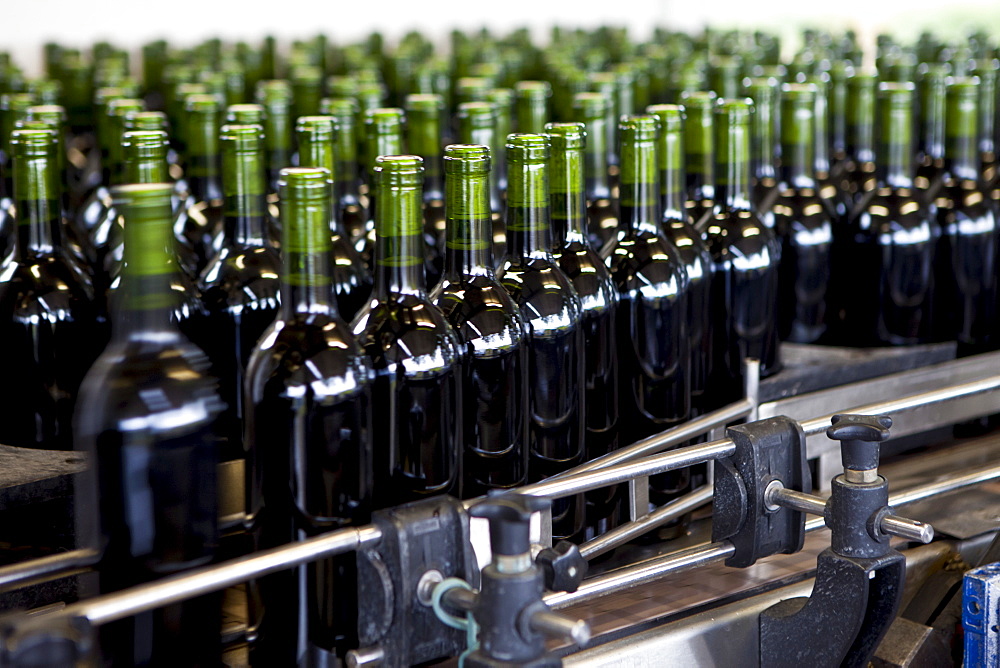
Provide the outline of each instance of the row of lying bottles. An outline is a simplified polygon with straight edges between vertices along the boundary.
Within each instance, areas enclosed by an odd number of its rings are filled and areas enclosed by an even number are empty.
[[[257,53],[206,42],[187,61],[164,66],[162,43],[145,50],[143,100],[127,77],[125,54],[102,44],[92,69],[70,51],[47,50],[52,79],[20,84],[0,58],[3,205],[0,209],[0,328],[10,381],[0,384],[0,443],[90,451],[97,465],[79,487],[80,541],[103,548],[100,591],[111,591],[208,562],[217,556],[215,463],[245,458],[247,505],[244,549],[263,549],[369,519],[371,511],[435,494],[472,496],[548,477],[725,404],[742,393],[742,359],[756,357],[765,376],[780,370],[779,341],[871,345],[958,339],[962,352],[983,351],[996,343],[997,161],[984,141],[994,133],[995,70],[938,46],[913,85],[896,62],[898,48],[883,43],[881,78],[851,66],[852,48],[807,38],[807,49],[836,55],[779,66],[771,37],[727,35],[706,38],[709,58],[676,35],[648,46],[644,60],[600,31],[539,53],[519,34],[475,47],[456,36],[450,78],[422,39],[409,35],[391,55],[377,43],[334,49],[339,65],[328,64],[322,42],[297,45],[282,81],[271,42]],[[334,559],[260,580],[249,587],[251,655],[256,666],[320,661],[356,646],[354,559]],[[218,649],[218,601],[210,597],[110,626],[101,641],[112,663],[209,663]],[[580,541],[621,522],[621,490],[613,488],[561,501],[553,510],[553,535]],[[653,501],[663,502],[690,487],[687,473],[653,478]],[[667,71],[654,65],[657,46],[677,50]],[[93,87],[92,111],[78,93]],[[754,44],[741,61],[730,52]]]

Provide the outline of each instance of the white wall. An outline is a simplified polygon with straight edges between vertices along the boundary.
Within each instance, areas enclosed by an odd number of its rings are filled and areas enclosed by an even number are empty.
[[[391,38],[413,28],[443,36],[453,27],[476,28],[485,25],[499,32],[526,25],[541,39],[552,24],[589,27],[605,24],[627,25],[639,37],[647,35],[655,24],[695,30],[705,25],[762,27],[780,31],[791,38],[804,26],[852,27],[869,40],[883,29],[911,37],[927,26],[956,37],[970,26],[984,27],[1000,37],[1000,2],[996,0],[890,0],[862,2],[840,0],[824,3],[793,0],[583,0],[554,2],[542,0],[259,0],[82,0],[0,0],[0,49],[9,50],[29,73],[36,73],[42,44],[50,39],[83,47],[101,38],[130,47],[161,36],[178,43],[192,43],[209,36],[256,39],[270,32],[284,40],[325,32],[334,39],[349,40],[377,28]]]

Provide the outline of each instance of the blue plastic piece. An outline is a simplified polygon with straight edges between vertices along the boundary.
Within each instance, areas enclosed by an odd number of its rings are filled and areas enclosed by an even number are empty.
[[[1000,666],[1000,563],[994,563],[971,570],[965,574],[963,586],[963,624],[965,641],[964,652],[964,668],[994,667]]]

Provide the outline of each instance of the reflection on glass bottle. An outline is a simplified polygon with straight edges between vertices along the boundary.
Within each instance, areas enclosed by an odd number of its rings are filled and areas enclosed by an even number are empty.
[[[365,112],[364,127],[364,160],[369,202],[367,210],[368,219],[365,223],[364,233],[355,240],[355,247],[367,266],[375,273],[374,252],[376,243],[377,197],[377,179],[373,178],[375,161],[381,155],[398,155],[403,153],[403,134],[405,119],[403,109],[378,107]]]
[[[410,152],[424,158],[425,180],[423,189],[424,207],[424,232],[426,256],[425,263],[426,285],[435,286],[440,278],[443,268],[445,252],[445,220],[442,163],[443,99],[437,94],[412,94],[407,96],[405,104],[408,122],[407,127],[407,141]]]
[[[619,230],[618,213],[611,195],[607,157],[608,151],[607,111],[610,101],[601,93],[577,93],[573,99],[573,110],[575,117],[586,125],[588,135],[584,157],[585,184],[586,190],[588,239],[592,248],[599,253],[603,253],[605,246],[613,242]]]
[[[529,476],[535,481],[560,473],[582,462],[585,453],[584,378],[584,359],[581,303],[569,279],[560,268],[552,253],[548,181],[549,141],[545,134],[509,134],[506,145],[508,168],[507,221],[508,252],[501,271],[501,282],[521,311],[528,332],[529,442]],[[553,539],[577,536],[584,526],[584,501],[583,494],[553,502]]]
[[[497,107],[491,102],[466,102],[459,104],[456,115],[458,142],[470,145],[483,145],[490,148],[491,156],[504,153],[502,138],[507,135],[498,135]],[[493,259],[497,270],[502,263],[507,251],[504,215],[504,205],[496,175],[497,163],[491,160],[491,177],[488,182],[488,191],[493,233]]]
[[[617,289],[604,262],[589,245],[586,234],[586,212],[584,156],[589,136],[583,123],[550,123],[544,127],[551,141],[550,196],[553,254],[562,270],[570,280],[581,301],[584,344],[585,422],[586,426],[585,449],[587,461],[605,455],[619,448],[618,372],[616,330]],[[620,486],[611,486],[586,494],[588,536],[600,535],[616,524],[620,497]]]
[[[379,418],[374,421],[374,507],[382,508],[439,494],[458,494],[461,476],[462,424],[462,345],[442,312],[429,299],[425,288],[423,268],[422,203],[423,166],[418,156],[383,155],[376,158],[374,164],[376,207],[375,283],[372,299],[350,326],[376,371],[373,400]]]
[[[282,305],[278,317],[266,330],[251,355],[246,374],[245,415],[247,526],[256,550],[267,549],[343,527],[362,525],[370,520],[372,482],[371,389],[374,371],[336,309],[331,281],[330,262],[333,250],[329,231],[332,197],[331,173],[325,168],[301,167],[282,170],[279,183],[283,234]],[[254,630],[254,641],[249,644],[252,666],[303,665],[332,659],[357,646],[357,584],[353,553],[282,571],[249,584],[250,623]],[[312,117],[299,117],[299,128]]]
[[[492,223],[489,205],[490,151],[485,145],[448,145],[444,158],[446,198],[445,204],[447,239],[444,275],[429,297],[445,315],[465,347],[465,372],[463,378],[463,496],[468,498],[483,494],[489,489],[515,487],[526,483],[528,464],[527,435],[528,424],[527,345],[521,313],[496,277],[492,252]]]
[[[680,103],[685,106],[686,118],[684,125],[684,138],[687,210],[695,224],[700,224],[705,216],[715,211],[716,207],[714,160],[715,142],[713,111],[718,99],[713,91],[695,91],[682,93]]]
[[[125,218],[125,262],[121,295],[114,317],[115,338],[84,379],[76,415],[78,448],[88,455],[92,467],[76,481],[77,537],[80,545],[104,550],[97,571],[101,595],[211,563],[218,548],[216,421],[223,405],[203,352],[187,340],[173,323],[176,296],[170,275],[178,270],[171,253],[171,184],[139,184],[114,188],[115,205]],[[103,662],[111,666],[158,665],[213,666],[220,664],[221,594],[213,593],[140,614],[100,628]]]

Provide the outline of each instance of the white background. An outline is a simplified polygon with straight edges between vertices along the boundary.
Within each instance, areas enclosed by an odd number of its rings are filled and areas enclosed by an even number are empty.
[[[764,27],[786,35],[785,51],[794,48],[794,37],[804,25],[834,28],[853,27],[866,42],[883,29],[910,39],[926,26],[955,38],[972,26],[983,27],[1000,37],[1000,0],[888,0],[811,2],[800,0],[587,0],[548,2],[544,0],[465,0],[460,2],[431,0],[241,0],[0,0],[0,49],[10,51],[30,75],[37,72],[42,44],[47,40],[84,47],[99,39],[108,39],[123,46],[135,46],[161,36],[179,44],[191,44],[209,36],[256,39],[270,32],[284,41],[323,32],[336,40],[351,40],[376,28],[392,39],[414,28],[442,38],[453,27],[473,29],[486,25],[497,32],[528,25],[541,40],[553,24],[588,27],[604,24],[627,25],[640,40],[656,25],[695,30],[710,22],[714,26]]]

